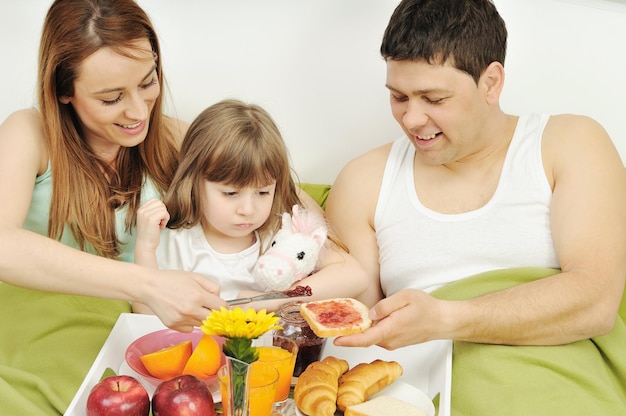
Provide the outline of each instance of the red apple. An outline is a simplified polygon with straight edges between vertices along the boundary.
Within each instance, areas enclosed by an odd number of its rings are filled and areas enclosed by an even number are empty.
[[[87,402],[87,416],[145,416],[149,415],[150,407],[150,399],[146,390],[138,380],[130,376],[122,375],[117,376],[111,376],[106,378],[94,386],[90,392]]]
[[[192,375],[182,375],[160,383],[154,393],[152,400],[152,411],[154,416],[175,416],[179,415],[194,416],[216,416],[213,397],[209,389],[203,381]]]

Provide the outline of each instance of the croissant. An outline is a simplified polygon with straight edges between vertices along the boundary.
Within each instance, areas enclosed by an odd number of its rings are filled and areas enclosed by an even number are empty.
[[[334,416],[336,409],[336,403],[339,377],[348,370],[349,366],[347,361],[330,356],[328,356],[321,361],[315,362],[309,365],[306,369],[298,378],[294,391],[294,400],[297,407],[304,413],[310,416]]]
[[[367,400],[374,394],[380,391],[391,384],[403,374],[403,368],[399,363],[392,361],[375,360],[370,363],[362,363],[355,366],[340,377],[339,381],[337,401],[337,406],[342,412],[349,406],[361,403]]]

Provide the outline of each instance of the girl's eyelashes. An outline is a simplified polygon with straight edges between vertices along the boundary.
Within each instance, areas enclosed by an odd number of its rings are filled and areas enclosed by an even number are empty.
[[[226,196],[235,196],[239,194],[239,192],[237,191],[223,191],[223,194]],[[270,195],[273,193],[270,191],[257,191],[258,194],[262,196],[265,196]]]

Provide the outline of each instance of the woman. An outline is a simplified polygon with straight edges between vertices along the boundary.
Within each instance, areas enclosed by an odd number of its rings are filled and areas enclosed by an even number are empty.
[[[11,406],[4,414],[56,414],[64,411],[120,312],[129,311],[129,301],[148,305],[167,326],[188,332],[208,314],[209,309],[227,305],[218,297],[219,286],[199,274],[156,270],[133,264],[135,213],[143,201],[164,195],[176,168],[177,149],[187,126],[163,115],[161,91],[163,80],[159,43],[149,17],[131,0],[57,0],[52,4],[45,19],[40,46],[38,86],[38,109],[18,110],[0,125],[0,192],[4,195],[0,210],[0,287],[2,327],[0,331],[0,382],[2,407]],[[49,342],[73,351],[71,356],[50,356]]]

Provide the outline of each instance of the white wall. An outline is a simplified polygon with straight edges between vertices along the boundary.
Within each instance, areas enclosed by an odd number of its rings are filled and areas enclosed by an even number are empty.
[[[234,97],[261,104],[269,110],[279,125],[290,150],[294,166],[303,181],[332,182],[341,167],[352,157],[402,134],[390,115],[384,81],[385,66],[378,53],[381,37],[389,17],[398,0],[139,0],[152,18],[161,37],[165,71],[172,97],[170,111],[189,122],[205,107],[223,98]],[[626,39],[626,4],[624,0],[494,0],[509,28],[509,52],[506,63],[507,81],[503,98],[503,109],[513,113],[535,111],[585,113],[599,120],[610,133],[626,162],[626,122],[622,116],[626,109],[626,79],[623,74],[626,61],[623,43]],[[0,120],[14,110],[34,104],[37,48],[41,25],[50,0],[0,1]]]
[[[516,113],[539,111],[550,113],[576,113],[589,115],[602,123],[611,136],[626,165],[626,0],[495,0],[509,31],[509,48],[505,65],[507,76],[502,102],[505,111]]]

